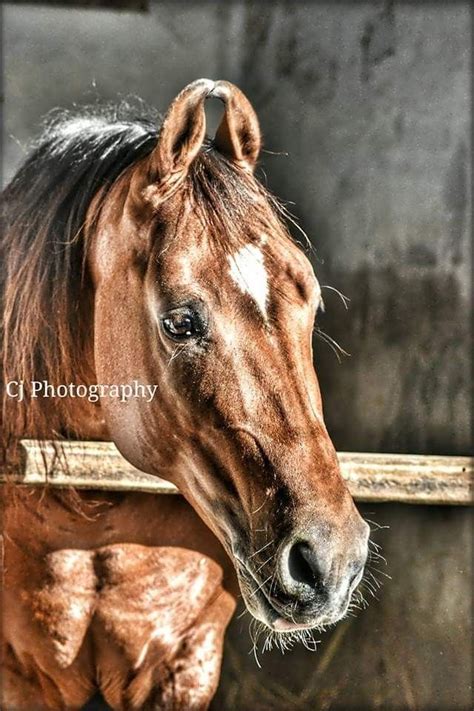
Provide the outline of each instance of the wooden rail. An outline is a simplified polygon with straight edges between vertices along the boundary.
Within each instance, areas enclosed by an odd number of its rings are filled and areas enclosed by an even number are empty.
[[[342,473],[355,499],[368,502],[399,502],[417,504],[433,504],[468,505],[472,503],[471,488],[474,461],[468,457],[354,453],[340,452],[339,457]],[[154,493],[173,494],[179,493],[173,485],[157,477],[141,472],[124,459],[112,442],[49,442],[42,445],[33,440],[22,440],[22,470],[16,481],[26,485],[43,485],[48,481],[50,485],[62,487],[69,486],[90,489],[139,491]]]

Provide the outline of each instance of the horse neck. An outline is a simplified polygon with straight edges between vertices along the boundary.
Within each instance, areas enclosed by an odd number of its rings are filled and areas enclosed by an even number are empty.
[[[69,547],[80,546],[85,535],[89,543],[109,510],[114,502],[114,494],[110,492],[87,491],[82,492],[72,489],[59,489],[48,486],[24,487],[8,482],[2,486],[2,527],[5,534],[21,545],[21,541],[29,541],[28,548],[34,554],[46,550],[64,546]]]

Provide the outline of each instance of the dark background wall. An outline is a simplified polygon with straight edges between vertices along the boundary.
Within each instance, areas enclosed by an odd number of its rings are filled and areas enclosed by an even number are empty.
[[[467,454],[470,448],[470,125],[469,104],[471,35],[468,2],[278,2],[152,2],[148,14],[5,4],[4,9],[5,80],[4,173],[8,179],[23,156],[43,114],[53,108],[135,94],[163,110],[181,87],[196,77],[227,78],[241,86],[253,102],[261,120],[267,149],[284,155],[263,154],[263,165],[269,186],[283,199],[296,202],[292,209],[314,244],[313,262],[322,284],[336,287],[351,299],[348,312],[334,291],[323,290],[327,310],[319,325],[353,355],[339,363],[325,343],[315,342],[315,359],[322,386],[328,427],[339,450]],[[275,652],[262,658],[263,670],[256,669],[245,620],[235,621],[227,642],[223,680],[213,708],[229,710],[328,709],[470,709],[470,577],[471,523],[467,510],[387,505],[363,509],[367,517],[391,526],[375,539],[384,546],[392,579],[366,613],[343,623],[324,636],[318,655],[299,649],[284,658]]]
[[[352,355],[340,364],[325,343],[316,343],[316,360],[324,394],[327,423],[339,449],[466,454],[470,441],[469,400],[470,359],[468,349],[470,298],[469,158],[470,154],[469,77],[470,37],[469,3],[283,2],[152,2],[150,14],[7,4],[4,8],[5,116],[5,177],[11,175],[44,114],[53,108],[135,94],[163,110],[181,87],[199,76],[232,79],[248,93],[260,116],[267,148],[289,156],[263,155],[263,165],[271,188],[283,199],[296,202],[293,210],[316,248],[315,266],[321,283],[335,286],[351,299],[347,313],[335,292],[324,290],[327,312],[320,325]]]

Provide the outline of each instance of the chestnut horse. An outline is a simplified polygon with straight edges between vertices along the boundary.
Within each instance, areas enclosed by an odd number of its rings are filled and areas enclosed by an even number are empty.
[[[14,465],[16,442],[26,436],[42,440],[72,438],[112,440],[132,465],[175,483],[185,498],[37,489],[7,483],[3,490],[4,544],[2,709],[79,709],[98,689],[113,709],[207,709],[218,682],[224,631],[234,608],[234,570],[248,611],[270,633],[285,639],[343,618],[364,571],[369,529],[358,513],[340,473],[337,457],[323,421],[321,397],[312,361],[311,333],[322,293],[311,265],[284,227],[283,210],[253,175],[262,145],[256,113],[240,90],[228,82],[201,79],[187,86],[171,104],[158,133],[155,122],[98,111],[55,119],[3,194],[2,271],[3,449],[6,469]],[[135,383],[158,385],[155,398],[102,399],[34,397],[31,381],[78,385]],[[213,141],[206,139],[204,103],[211,96],[223,101],[224,114]],[[22,383],[26,397],[20,402],[11,383]]]

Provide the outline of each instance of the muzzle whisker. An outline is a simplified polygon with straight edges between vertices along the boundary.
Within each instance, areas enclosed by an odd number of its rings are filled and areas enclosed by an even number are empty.
[[[374,566],[370,564],[368,564],[367,567],[375,571],[379,574],[390,580],[392,580],[392,578],[390,575]],[[386,565],[386,560],[385,563]]]
[[[363,610],[365,610],[369,607],[369,603],[368,602],[365,598],[361,589],[359,588],[356,592],[358,596],[358,598],[357,603],[361,605]]]
[[[295,618],[294,616],[297,605],[297,604],[296,600],[291,606],[290,604],[290,617],[293,622],[294,623],[296,624]]]
[[[366,577],[364,576],[362,583],[364,583],[368,589],[373,591],[374,593],[376,590],[376,588],[375,588],[373,583]]]
[[[265,561],[256,569],[255,573],[257,573],[267,564],[272,560],[274,556],[272,555]]]
[[[276,582],[276,580],[277,570],[275,569],[272,576],[272,580],[270,584],[269,590],[269,594],[271,597],[273,590],[274,586]]]
[[[379,553],[375,551],[369,550],[369,554],[368,558],[370,563],[373,559],[374,560],[378,563],[380,561],[385,565],[387,565],[387,561],[385,557]]]
[[[273,538],[273,539],[256,551],[249,556],[249,559],[254,557],[261,552],[274,543],[275,538]]]
[[[375,589],[373,587],[367,579],[364,579],[361,583],[361,585],[364,585],[369,593],[374,599],[378,600],[378,599],[375,593]]]
[[[317,651],[317,646],[320,642],[320,640],[316,640],[314,637],[313,630],[306,630],[307,633],[304,638],[303,643],[307,650],[313,652]]]
[[[368,571],[367,571],[370,576],[374,582],[375,585],[377,589],[379,589],[383,586],[381,584],[373,574],[372,572]]]
[[[253,597],[258,591],[260,591],[263,586],[270,581],[272,576],[270,576],[260,584],[249,596],[249,598]]]
[[[258,640],[263,630],[263,626],[260,622],[255,619],[252,619],[249,625],[249,632],[251,639],[252,643],[252,647],[249,653],[253,653],[254,658],[258,668],[262,668],[258,658]]]

